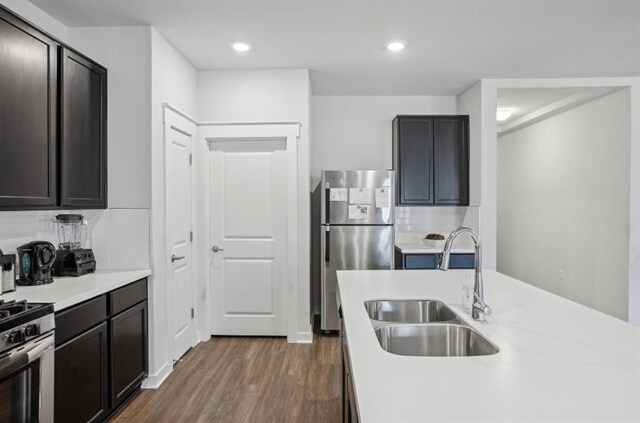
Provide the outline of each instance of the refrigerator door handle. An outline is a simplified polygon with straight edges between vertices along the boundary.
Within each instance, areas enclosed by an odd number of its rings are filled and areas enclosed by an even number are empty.
[[[329,183],[326,183],[325,188],[325,223],[328,223],[327,224],[331,223],[330,216],[330,202],[331,204],[330,195],[330,187]]]
[[[325,262],[328,263],[330,262],[330,226],[326,226],[325,229]]]

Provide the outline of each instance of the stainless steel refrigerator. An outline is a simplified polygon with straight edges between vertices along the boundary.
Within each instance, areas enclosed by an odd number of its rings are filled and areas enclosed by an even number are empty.
[[[391,269],[394,257],[394,220],[395,184],[393,171],[370,170],[336,171],[324,170],[322,174],[321,185],[321,229],[321,331],[339,330],[339,319],[336,300],[337,280],[336,272],[340,270]]]

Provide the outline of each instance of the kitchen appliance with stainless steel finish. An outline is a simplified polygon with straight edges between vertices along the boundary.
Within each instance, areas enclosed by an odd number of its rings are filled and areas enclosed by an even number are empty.
[[[96,267],[96,263],[93,251],[82,247],[83,240],[86,234],[87,223],[83,216],[78,214],[61,214],[56,216],[56,223],[59,241],[59,248],[56,252],[56,258],[53,270],[54,275],[59,276],[80,276],[89,273],[95,272]]]
[[[374,170],[334,171],[324,170],[322,174],[321,185],[321,303],[321,331],[334,331],[339,329],[339,319],[336,300],[337,280],[336,272],[340,270],[359,270],[392,269],[394,253],[394,206],[395,196],[394,191],[395,183],[393,171]]]
[[[52,283],[53,281],[51,274],[52,267],[56,257],[56,251],[54,246],[50,242],[44,241],[34,241],[17,248],[18,258],[20,268],[19,277],[17,281],[17,285],[38,285]]]
[[[33,422],[48,423],[53,422],[54,398],[54,329],[55,325],[53,305],[48,304],[32,304],[25,301],[16,301],[4,302],[0,301],[0,422]]]
[[[0,283],[1,281],[0,293],[3,294],[15,291],[16,287],[16,254],[4,254],[0,249]]]

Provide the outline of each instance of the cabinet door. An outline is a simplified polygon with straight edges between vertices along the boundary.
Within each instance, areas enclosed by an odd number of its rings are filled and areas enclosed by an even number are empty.
[[[55,354],[55,400],[54,409],[55,421],[66,423],[101,421],[108,411],[108,371],[107,324],[104,322],[98,326],[80,335],[57,348]]]
[[[147,302],[145,301],[112,318],[110,323],[111,343],[111,399],[113,408],[119,406],[140,384],[147,374]]]
[[[433,183],[433,119],[426,117],[398,117],[394,122],[394,168],[397,172],[397,201],[398,205],[424,205],[433,204],[434,200]]]
[[[57,44],[52,40],[0,7],[0,150],[2,157],[0,168],[0,209],[25,209],[50,208],[56,205],[57,199],[56,141],[57,129]]]
[[[61,107],[61,206],[92,208],[107,208],[107,150],[106,127],[107,70],[68,49],[61,48]]]
[[[468,117],[464,116],[434,118],[434,176],[435,204],[446,205],[469,205],[469,150]]]

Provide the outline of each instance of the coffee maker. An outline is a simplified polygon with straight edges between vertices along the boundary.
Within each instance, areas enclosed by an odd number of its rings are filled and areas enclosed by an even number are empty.
[[[54,245],[49,242],[43,241],[34,241],[17,248],[18,258],[20,266],[20,275],[17,284],[26,286],[48,284],[53,282],[51,271],[54,262],[56,258],[56,251]]]
[[[61,214],[56,216],[56,223],[59,241],[59,248],[56,252],[56,257],[53,271],[55,276],[80,276],[89,273],[95,272],[96,267],[96,263],[94,255],[91,249],[82,248],[83,234],[87,224],[82,215],[76,214]]]

